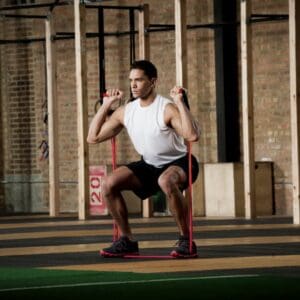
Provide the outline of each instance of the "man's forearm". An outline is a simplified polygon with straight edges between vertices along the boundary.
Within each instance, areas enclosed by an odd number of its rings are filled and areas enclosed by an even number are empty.
[[[87,140],[88,143],[95,143],[99,142],[99,135],[101,131],[101,129],[105,121],[111,106],[103,104],[97,112],[90,124]]]
[[[191,113],[183,102],[179,103],[181,104],[177,104],[180,113],[182,125],[182,134],[185,139],[189,141],[197,141],[199,138],[200,131],[198,126]]]

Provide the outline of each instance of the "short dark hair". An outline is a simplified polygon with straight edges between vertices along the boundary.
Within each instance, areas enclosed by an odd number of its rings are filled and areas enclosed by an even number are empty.
[[[137,60],[139,61],[134,61],[131,65],[130,70],[135,69],[139,69],[144,71],[145,75],[147,75],[149,79],[156,78],[157,78],[157,70],[155,66],[150,61],[146,60]]]

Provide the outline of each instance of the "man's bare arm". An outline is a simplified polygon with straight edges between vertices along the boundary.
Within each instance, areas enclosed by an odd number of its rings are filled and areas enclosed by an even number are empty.
[[[120,100],[123,94],[120,90],[110,90],[107,97],[104,97],[103,103],[92,120],[90,125],[88,134],[87,138],[87,142],[93,144],[102,142],[118,134],[123,128],[123,123],[122,125],[124,107],[122,106],[115,110],[112,115],[108,117],[108,114],[111,109],[112,105],[116,102]]]
[[[198,141],[200,134],[200,130],[198,125],[191,113],[185,104],[183,100],[183,96],[181,92],[180,93],[181,87],[175,87],[171,90],[170,94],[174,101],[174,105],[171,104],[166,106],[166,123],[170,125],[176,132],[186,140],[191,142]]]

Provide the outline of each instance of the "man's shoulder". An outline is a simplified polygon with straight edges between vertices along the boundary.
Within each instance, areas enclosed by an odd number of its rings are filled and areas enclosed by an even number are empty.
[[[174,106],[174,102],[171,99],[161,95],[157,95],[158,99],[158,101],[160,104],[160,106],[164,106],[162,107],[167,108],[171,106]]]
[[[158,93],[156,97],[162,100],[171,100],[165,96],[163,96],[163,95]]]
[[[157,98],[159,102],[166,103],[166,104],[174,102],[172,100],[160,94],[157,94],[156,98]]]
[[[123,105],[123,111],[124,115],[132,114],[134,110],[135,111],[138,107],[138,102],[139,104],[138,98],[127,102]]]
[[[124,104],[124,107],[134,106],[137,105],[139,98],[134,98],[136,99],[132,99],[128,101]]]

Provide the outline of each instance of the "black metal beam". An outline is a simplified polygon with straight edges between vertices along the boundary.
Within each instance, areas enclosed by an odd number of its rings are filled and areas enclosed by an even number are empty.
[[[130,32],[130,66],[135,60],[135,23],[134,14],[134,10],[130,10],[129,12],[129,16]]]
[[[252,14],[250,17],[250,23],[270,22],[277,21],[285,21],[289,19],[289,15],[285,14]]]
[[[237,26],[240,24],[237,22],[224,22],[220,23],[215,23],[197,24],[187,25],[187,29],[190,30],[203,28],[204,29],[215,29],[224,27],[229,26]],[[157,32],[174,31],[175,29],[175,25],[169,24],[164,25],[162,24],[150,24],[148,28],[146,28],[146,32]]]
[[[98,50],[99,70],[99,83],[100,97],[106,92],[105,71],[105,54],[104,33],[104,10],[102,7],[98,7],[98,34],[99,32],[98,41]]]
[[[176,26],[173,24],[149,24],[149,27],[168,27],[166,28],[170,27],[168,28],[173,28]]]
[[[28,44],[34,42],[44,42],[45,40],[45,38],[33,38],[29,39],[20,39],[8,40],[10,39],[6,40],[0,40],[0,44]]]
[[[238,78],[238,60],[237,41],[236,10],[236,0],[214,0],[214,20],[216,24],[225,22],[233,25],[227,26],[215,27],[215,63],[216,85],[217,134],[218,148],[218,162],[235,162],[240,160],[240,143],[239,120]]]
[[[21,4],[17,5],[9,6],[0,7],[0,11],[11,10],[27,9],[31,9],[47,7],[51,7],[53,6],[53,2],[48,2],[50,3],[31,4]],[[56,4],[54,5],[57,6],[69,5],[73,2],[68,1],[64,1]]]
[[[130,10],[129,12],[129,16],[130,34],[130,66],[132,65],[136,58],[135,51],[135,23],[134,14],[134,10]],[[133,96],[132,93],[131,88],[129,88],[130,97],[132,100]]]
[[[216,29],[220,28],[236,26],[240,24],[237,22],[218,22],[216,23],[199,24],[191,25],[187,25],[187,29],[196,29],[201,28]]]
[[[0,44],[26,43],[37,42],[45,41],[45,38],[31,38],[27,39],[14,39],[0,40]],[[73,32],[57,32],[55,36],[53,36],[54,41],[55,40],[63,40],[74,39],[75,36]],[[129,31],[123,31],[125,32],[120,32],[104,33],[103,36],[115,36],[117,37],[126,35],[130,35],[132,33]],[[97,38],[101,36],[101,34],[99,33],[86,33],[86,37],[89,38]],[[139,32],[135,31],[133,32],[136,34]]]
[[[86,33],[86,37],[89,38],[95,38],[101,36],[99,35],[108,36],[116,36],[116,37],[133,34],[137,34],[139,32],[135,30],[136,31],[126,31],[108,32],[104,33],[92,32]],[[60,36],[62,36],[75,37],[74,32],[56,32],[56,36],[59,40],[60,38]]]
[[[26,18],[31,19],[45,19],[49,16],[43,15],[29,15],[25,14],[27,15],[11,14],[0,14],[0,17],[9,18],[23,18],[28,19]]]
[[[217,22],[213,23],[201,24],[187,25],[187,29],[191,30],[194,29],[203,28],[212,29],[217,30],[217,29],[235,26],[239,26],[239,22],[235,21],[228,22]],[[253,23],[259,22],[288,20],[288,15],[280,15],[276,14],[271,15],[267,14],[253,14],[250,19],[250,22]],[[150,24],[148,28],[146,28],[146,32],[158,32],[171,31],[175,30],[175,25],[171,24]],[[0,40],[0,44],[24,43],[37,42],[44,41],[44,38],[34,38],[30,39],[4,40]],[[57,40],[74,39],[74,32],[57,32],[53,38]],[[46,16],[30,15],[0,14],[0,16],[11,18],[39,18],[43,19],[48,17]],[[130,29],[129,31],[125,31],[109,32],[103,33],[104,36],[114,36],[118,37],[121,36],[130,35],[133,33]],[[22,5],[17,8],[29,8],[33,6],[36,7],[46,7],[53,6],[53,2],[48,4]],[[101,33],[87,33],[86,36],[88,38],[92,38],[99,37]],[[114,6],[104,6],[106,8],[119,9],[125,7]],[[16,9],[16,5],[12,7],[6,7],[0,8],[2,10]],[[63,2],[59,2],[55,5],[65,5],[69,3],[65,1]],[[137,9],[137,7],[130,7],[132,6],[124,8],[129,10],[133,8]],[[103,6],[93,6],[93,8],[99,8]],[[134,34],[138,34],[138,31],[134,30]]]
[[[143,6],[142,5],[136,6],[111,6],[99,5],[93,4],[95,5],[85,5],[86,8],[91,9],[96,9],[100,8],[100,7],[104,9],[115,10],[143,10]]]

